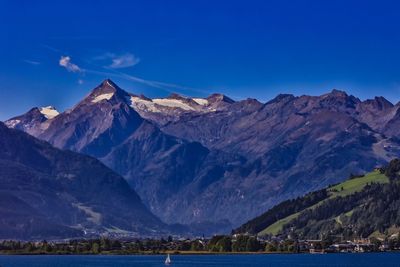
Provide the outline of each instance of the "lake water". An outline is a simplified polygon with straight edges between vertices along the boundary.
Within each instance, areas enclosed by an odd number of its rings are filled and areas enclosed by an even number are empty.
[[[261,267],[306,267],[310,266],[315,267],[344,267],[348,266],[367,267],[400,267],[400,253],[378,253],[374,254],[336,254],[314,255],[307,254],[281,255],[276,254],[272,255],[202,255],[194,256],[174,255],[170,256],[173,262],[171,267],[177,266],[184,267],[217,267],[215,266],[238,267],[252,266]],[[0,267],[73,267],[93,266],[100,267],[160,267],[165,265],[163,263],[166,256],[0,256]]]

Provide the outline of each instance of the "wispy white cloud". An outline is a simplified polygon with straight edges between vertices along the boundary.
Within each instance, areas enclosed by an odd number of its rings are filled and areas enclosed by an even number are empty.
[[[112,59],[112,64],[109,66],[112,68],[124,68],[136,65],[137,64],[140,62],[140,59],[136,57],[132,54],[123,54],[125,55],[118,56]]]
[[[130,53],[119,54],[111,53],[104,53],[106,54],[96,57],[95,59],[99,60],[108,61],[106,66],[103,67],[105,67],[115,69],[119,69],[124,68],[131,67],[139,63],[140,62],[140,58],[136,57],[134,54]]]
[[[57,48],[50,46],[46,44],[41,44],[42,47],[47,49],[53,52],[57,53],[61,52],[61,50]]]
[[[41,62],[30,60],[25,59],[24,61],[23,59],[24,62],[29,64],[32,65],[40,65],[41,63]]]
[[[80,67],[75,64],[71,62],[71,58],[68,56],[61,56],[60,60],[59,61],[59,65],[67,69],[68,71],[76,73],[79,72],[83,72],[83,71]]]
[[[163,82],[145,79],[122,72],[117,69],[125,68],[136,65],[140,62],[140,59],[130,53],[121,54],[107,53],[100,56],[93,58],[96,60],[109,60],[109,64],[102,67],[89,61],[86,61],[87,64],[91,65],[96,69],[90,68],[91,69],[82,68],[75,64],[71,62],[71,56],[61,56],[59,61],[59,65],[67,69],[68,71],[76,73],[91,74],[112,77],[124,79],[128,81],[132,81],[155,88],[161,89],[167,92],[186,91],[195,92],[201,94],[209,94],[210,92],[203,90],[195,88],[184,86],[177,84]],[[51,50],[55,52],[62,50],[48,46],[43,46],[46,48]],[[77,84],[82,84],[85,82],[81,79],[79,79]],[[106,71],[98,70],[98,68],[102,68],[108,70]]]

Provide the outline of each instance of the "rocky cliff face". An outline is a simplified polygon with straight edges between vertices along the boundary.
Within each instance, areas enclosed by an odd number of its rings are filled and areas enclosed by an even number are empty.
[[[259,214],[280,201],[298,196],[344,179],[351,173],[362,173],[399,155],[400,146],[397,131],[400,127],[399,108],[381,97],[365,101],[336,90],[322,96],[306,96],[280,95],[264,104],[252,99],[234,101],[223,95],[215,94],[207,98],[191,98],[174,95],[161,99],[152,99],[127,93],[107,79],[75,107],[53,118],[44,131],[31,133],[61,148],[65,148],[97,157],[114,170],[123,175],[153,212],[168,223],[217,223],[228,228],[239,224]],[[40,121],[35,128],[43,128]],[[12,128],[11,120],[7,122]]]

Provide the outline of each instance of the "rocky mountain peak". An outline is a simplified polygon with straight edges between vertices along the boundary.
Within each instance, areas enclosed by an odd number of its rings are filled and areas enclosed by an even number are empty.
[[[34,107],[24,114],[17,116],[5,121],[5,125],[10,128],[12,128],[24,131],[32,135],[36,135],[42,132],[42,127],[39,126],[46,123],[51,119],[58,115],[58,111],[52,107],[43,107],[45,108]]]
[[[41,108],[37,107],[35,107],[31,109],[26,113],[24,114],[27,115],[29,114],[31,116],[38,116],[43,117],[43,115],[40,111]]]
[[[186,100],[186,98],[176,93],[174,93],[170,94],[167,98],[166,96],[166,99],[171,99],[182,100]]]
[[[366,105],[372,106],[374,109],[381,110],[386,110],[394,107],[394,105],[389,101],[383,97],[381,96],[377,97],[373,98],[375,99],[369,99],[364,101],[363,103]]]
[[[115,84],[111,79],[106,79],[96,88],[95,89],[99,90],[105,93],[108,92],[116,92],[118,90],[123,90]]]
[[[295,97],[295,96],[291,94],[278,94],[276,97],[269,101],[264,105],[266,105],[279,102],[284,101],[290,101],[296,98]]]
[[[105,79],[102,83],[95,88],[93,89],[91,94],[95,94],[97,95],[102,94],[113,93],[124,92],[124,90],[122,89],[111,80],[109,79]]]
[[[348,95],[345,91],[334,89],[329,93],[325,94],[321,96],[319,102],[321,106],[326,107],[330,107],[334,109],[355,109],[357,104],[361,103],[360,99],[357,98],[352,95]]]
[[[346,97],[349,95],[344,91],[336,89],[331,89],[333,90],[329,93],[327,94],[329,95],[337,97]]]
[[[235,101],[223,94],[217,93],[216,93],[207,97],[207,99],[209,102],[209,103],[224,102],[230,104],[234,103]]]
[[[125,101],[125,99],[130,95],[118,86],[111,80],[110,79],[106,79],[98,86],[92,90],[92,91],[86,99],[85,97],[85,102],[87,102],[87,100],[92,103],[97,103],[103,101],[103,100],[118,99],[121,101]]]

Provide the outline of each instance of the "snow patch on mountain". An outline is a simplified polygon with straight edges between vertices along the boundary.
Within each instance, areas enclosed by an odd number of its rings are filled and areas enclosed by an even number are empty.
[[[113,93],[107,93],[105,94],[101,94],[97,96],[90,102],[95,103],[102,101],[103,100],[107,100],[111,99],[111,97],[115,94]]]
[[[209,103],[207,99],[199,98],[192,98],[192,100],[196,102],[196,103],[200,105],[205,106],[209,105]]]
[[[12,119],[14,120],[9,120],[5,122],[6,126],[10,128],[15,128],[15,126],[21,122],[21,121],[17,119]]]
[[[153,102],[161,106],[165,106],[173,108],[179,108],[185,110],[195,110],[195,109],[182,101],[177,99],[153,99]]]
[[[39,108],[40,113],[44,115],[47,119],[51,119],[57,116],[58,114],[59,116],[59,113],[55,108],[51,106],[46,106],[48,107],[43,107]]]
[[[152,101],[146,100],[135,96],[131,96],[129,99],[130,103],[130,106],[136,110],[137,109],[145,111],[156,112],[161,112],[155,105]]]
[[[159,113],[163,111],[159,108],[178,108],[187,111],[195,111],[195,108],[192,107],[186,103],[181,100],[177,99],[161,99],[161,98],[149,100],[140,98],[141,97],[134,96],[129,97],[130,105],[133,109],[138,109],[144,111],[148,111],[156,113]]]

